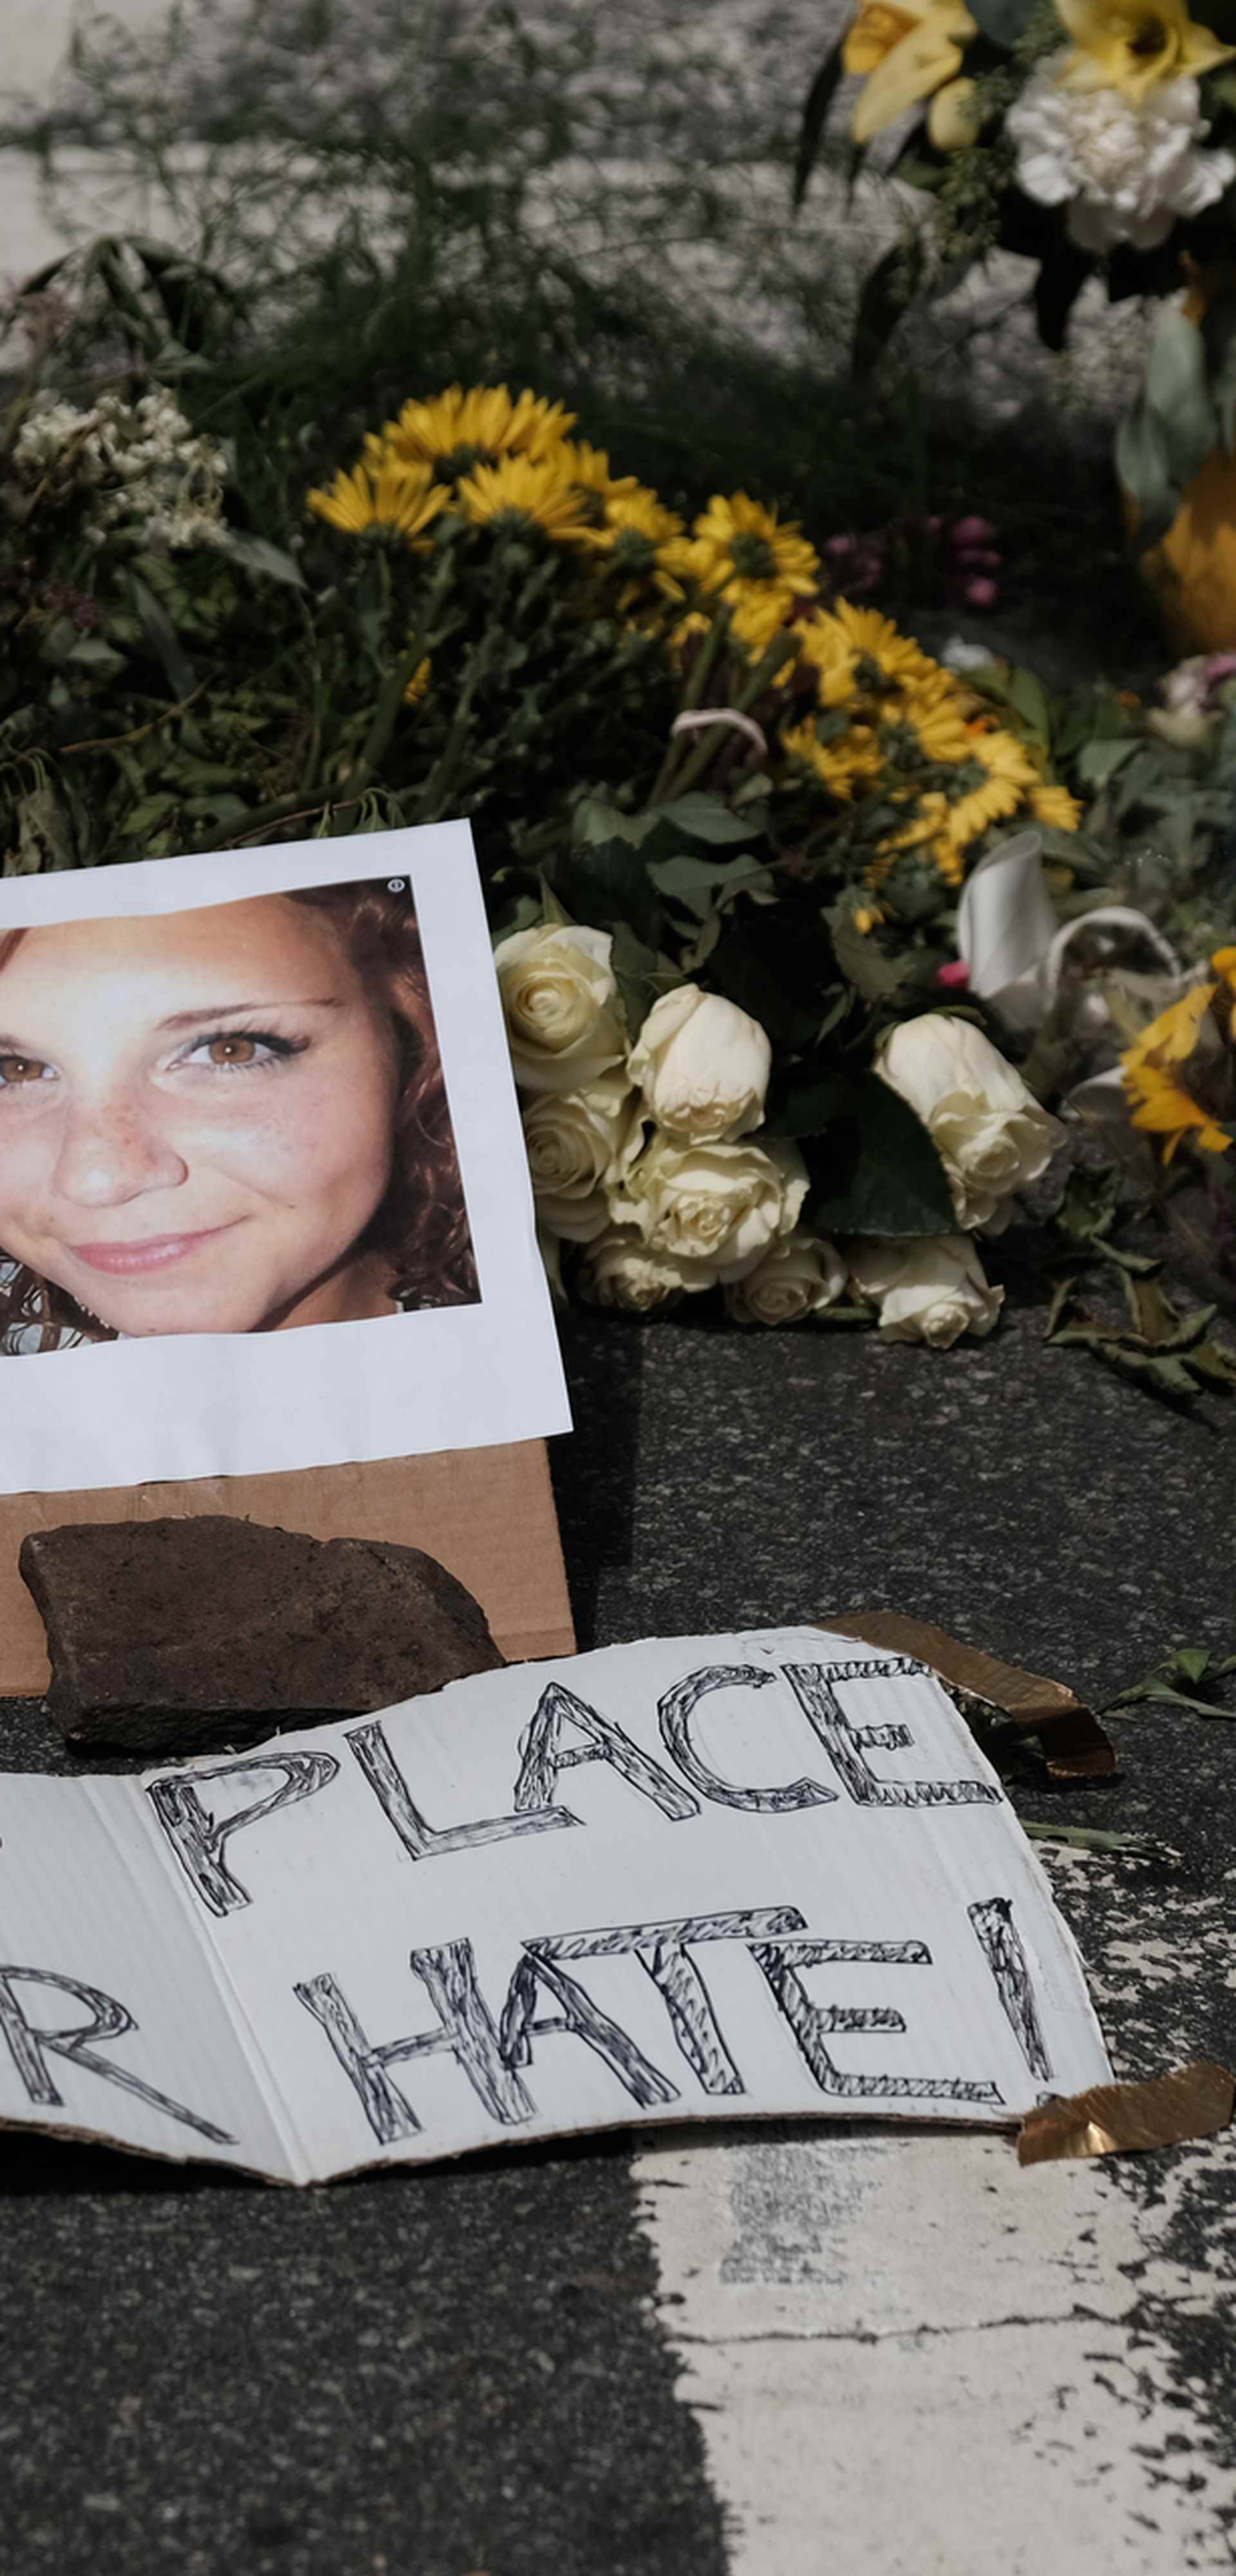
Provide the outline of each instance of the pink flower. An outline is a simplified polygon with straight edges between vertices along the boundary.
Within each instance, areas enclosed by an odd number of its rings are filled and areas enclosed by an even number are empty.
[[[936,982],[942,986],[961,989],[967,988],[969,983],[969,968],[965,961],[959,958],[940,966],[937,971]]]

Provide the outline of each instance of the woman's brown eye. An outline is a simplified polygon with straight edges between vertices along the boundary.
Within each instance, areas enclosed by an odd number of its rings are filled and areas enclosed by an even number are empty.
[[[241,1065],[253,1062],[256,1057],[256,1043],[252,1037],[241,1035],[219,1036],[208,1043],[208,1060],[215,1065]]]
[[[7,1085],[24,1084],[39,1080],[44,1069],[40,1061],[11,1054],[0,1056],[0,1083]]]

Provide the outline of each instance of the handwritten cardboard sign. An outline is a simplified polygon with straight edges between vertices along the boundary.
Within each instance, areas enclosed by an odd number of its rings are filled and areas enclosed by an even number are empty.
[[[809,1627],[656,1641],[489,1674],[371,1717],[280,1737],[255,1751],[118,1778],[0,1780],[4,1962],[0,1967],[0,2119],[303,2183],[352,2170],[634,2122],[806,2113],[1011,2125],[1045,2096],[1108,2081],[1111,2073],[1073,1944],[998,1782],[938,1682],[919,1663]]]

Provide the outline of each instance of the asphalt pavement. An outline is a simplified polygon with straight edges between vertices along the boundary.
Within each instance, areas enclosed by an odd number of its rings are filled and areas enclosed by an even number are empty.
[[[1227,2316],[1236,2190],[1223,2143],[1022,2177],[1004,2141],[769,2125],[759,2133],[611,2137],[292,2193],[16,2133],[1,2141],[0,2563],[12,2576],[606,2576],[856,2576],[967,2576],[971,2565],[1093,2576],[1096,2528],[1129,2576],[1232,2564],[1236,2514],[1236,2361]],[[1177,1642],[1235,1649],[1236,1416],[1215,1403],[1180,1419],[1075,1352],[1043,1349],[1041,1312],[1015,1312],[992,1341],[939,1355],[829,1330],[747,1335],[686,1316],[644,1326],[573,1315],[564,1334],[578,1430],[556,1447],[555,1480],[581,1645],[811,1618],[857,1605],[912,1610],[1102,1701]],[[1159,1710],[1118,1721],[1121,1779],[1090,1790],[1019,1790],[1024,1813],[1154,1836],[1161,1858],[1060,1864],[1058,1890],[1088,1960],[1117,2071],[1150,2073],[1191,2054],[1236,2061],[1231,1952],[1236,1728]],[[971,2360],[950,2380],[931,2340],[950,2326],[985,2336],[1038,2393],[999,2417]],[[910,2421],[932,2387],[927,2432],[948,2492],[882,2520],[860,2500],[914,2457]],[[1036,2294],[1004,2312],[953,2317],[966,2264],[980,2282],[980,2211],[993,2212],[991,2264],[1006,2279],[1011,2246]],[[66,1768],[36,1708],[0,1708],[0,1763]],[[1048,2555],[1021,2495],[1050,2494]],[[845,2377],[817,2375],[833,2345]],[[777,2454],[778,2419],[798,2446]]]

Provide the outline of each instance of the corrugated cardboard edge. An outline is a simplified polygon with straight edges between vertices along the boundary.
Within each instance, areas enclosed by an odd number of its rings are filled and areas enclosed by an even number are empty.
[[[222,1513],[323,1538],[348,1536],[416,1546],[438,1559],[481,1603],[498,1646],[510,1663],[575,1652],[573,1623],[545,1441],[534,1441],[247,1478],[224,1478],[0,1498],[0,1697],[41,1697],[50,1678],[42,1621],[18,1571],[18,1550],[29,1531],[66,1525]]]
[[[1061,1781],[1112,1777],[1116,1769],[1115,1750],[1097,1718],[1064,1684],[1007,1664],[979,1649],[962,1643],[931,1622],[897,1612],[860,1610],[821,1616],[822,1627],[891,1652],[913,1656],[939,1674],[942,1679],[1003,1711],[1016,1726],[1039,1737],[1050,1777]]]

